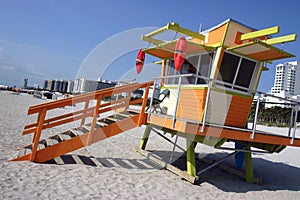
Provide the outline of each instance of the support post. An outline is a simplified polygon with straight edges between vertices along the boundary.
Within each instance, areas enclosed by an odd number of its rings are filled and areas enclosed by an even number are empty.
[[[91,144],[92,142],[94,131],[96,124],[99,112],[100,104],[101,106],[102,95],[96,97],[97,100],[96,105],[94,109],[93,118],[90,129],[90,131],[87,138],[86,144],[87,146]]]
[[[182,76],[179,77],[178,85],[177,96],[175,106],[173,117],[172,122],[173,122],[172,124],[173,128],[175,128],[176,122],[176,118],[178,107],[180,95],[181,85],[182,80]]]
[[[43,127],[43,126],[47,111],[47,109],[45,106],[39,114],[38,117],[38,125],[35,132],[33,139],[32,146],[32,151],[30,159],[30,161],[34,161],[36,156],[37,148],[38,150],[39,141]]]
[[[147,102],[149,92],[150,88],[150,84],[147,84],[144,96],[142,103],[141,111],[139,117],[138,122],[138,126],[141,126],[144,122],[145,110]]]
[[[259,92],[258,95],[256,107],[254,120],[252,128],[252,133],[250,137],[253,141],[254,137],[255,134],[257,121],[259,109],[260,99],[261,95]]]
[[[89,101],[88,99],[85,103],[84,110],[83,114],[86,114],[88,112],[86,110],[89,106]],[[85,118],[86,120],[85,116],[81,121],[81,123],[80,127],[82,127],[85,123]]]
[[[152,129],[153,128],[149,125],[147,125],[145,130],[144,133],[142,140],[141,139],[140,149],[145,150],[149,136]]]
[[[249,150],[249,152],[245,152],[244,155],[245,164],[246,172],[246,182],[251,183],[255,183],[255,180],[253,171],[252,156],[250,151],[251,149],[249,142],[246,146],[246,150]]]
[[[195,141],[192,139],[187,137],[186,141],[187,147],[187,173],[190,175],[195,177],[196,175],[195,157]]]

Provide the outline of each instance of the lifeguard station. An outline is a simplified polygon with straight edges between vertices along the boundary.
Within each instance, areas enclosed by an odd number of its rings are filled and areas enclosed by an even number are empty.
[[[140,50],[142,53],[151,55],[161,60],[161,76],[147,83],[135,83],[87,94],[30,107],[28,114],[38,113],[37,121],[26,126],[23,134],[34,133],[33,143],[23,148],[20,155],[13,161],[28,160],[36,162],[43,162],[133,128],[145,124],[146,128],[141,143],[139,152],[148,154],[145,151],[151,130],[158,129],[176,136],[186,138],[187,172],[180,172],[168,164],[164,166],[193,183],[197,178],[195,162],[195,147],[198,142],[220,149],[225,142],[234,142],[241,145],[238,149],[233,149],[234,154],[240,151],[244,152],[247,182],[255,182],[252,167],[252,161],[251,154],[254,148],[259,149],[263,152],[278,153],[287,146],[300,146],[300,138],[295,137],[296,129],[296,120],[300,103],[290,100],[293,109],[289,131],[284,135],[263,132],[256,130],[256,122],[260,100],[260,95],[269,95],[256,91],[261,73],[268,68],[264,66],[274,60],[293,57],[293,55],[274,45],[295,41],[296,34],[272,38],[271,35],[279,33],[279,26],[257,30],[230,19],[224,22],[201,33],[195,32],[181,27],[176,23],[171,23],[143,36],[141,39],[151,44],[148,48]],[[162,112],[152,112],[153,99],[154,95],[148,100],[150,86],[159,84],[162,90],[169,91],[169,96],[159,103]],[[41,132],[46,129],[72,122],[80,120],[80,126],[55,135],[45,139],[40,140]],[[178,53],[178,37],[168,41],[160,39],[160,35],[170,31],[185,41],[184,47],[179,53],[184,59],[179,69],[175,65],[174,53]],[[74,104],[82,104],[81,109],[64,115],[47,118],[46,114],[50,110]],[[259,96],[255,103],[256,109],[253,125],[251,129],[247,129],[247,120],[255,94]],[[133,90],[144,88],[144,96],[140,99],[131,100],[130,96]],[[131,109],[132,104],[142,104],[137,112]],[[100,117],[108,112],[112,114],[105,117]],[[109,98],[110,102],[103,102],[105,98]],[[139,60],[139,68],[144,61]],[[112,96],[119,96],[123,95],[119,98],[112,98]],[[149,108],[145,112],[148,101]],[[136,71],[140,72],[141,68]]]

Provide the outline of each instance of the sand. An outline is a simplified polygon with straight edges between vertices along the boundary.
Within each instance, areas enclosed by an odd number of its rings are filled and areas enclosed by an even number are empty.
[[[40,164],[29,162],[6,162],[17,155],[16,149],[30,143],[31,136],[25,137],[21,135],[23,128],[31,119],[26,116],[28,106],[36,104],[44,101],[25,94],[13,95],[5,91],[0,91],[0,138],[0,199],[216,199],[300,199],[300,148],[289,147],[279,154],[253,154],[254,174],[265,181],[263,185],[250,184],[238,177],[223,171],[218,168],[214,168],[203,174],[201,179],[197,185],[191,185],[169,171],[163,170],[134,151],[134,147],[138,146],[145,127],[136,128],[114,137],[73,152],[63,157],[66,161],[64,165],[52,164]],[[172,146],[152,132],[147,149],[163,155],[172,150]],[[207,156],[213,159],[219,158],[226,155],[230,152],[213,149],[204,145],[198,145],[196,151],[199,157]],[[69,157],[79,157],[86,161],[85,163],[68,162]],[[174,159],[183,155],[182,151],[176,147]],[[234,165],[234,158],[226,160],[227,165]],[[179,144],[184,147],[184,141],[179,139]],[[97,164],[92,164],[91,159],[98,160]],[[206,164],[199,161],[199,165],[206,165]],[[62,108],[59,112],[65,112]]]

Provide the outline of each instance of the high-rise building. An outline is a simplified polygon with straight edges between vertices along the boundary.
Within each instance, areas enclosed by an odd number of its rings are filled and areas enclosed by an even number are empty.
[[[283,92],[287,92],[291,95],[300,95],[300,64],[297,60],[292,62],[287,62],[282,64],[278,64],[276,67],[276,72],[275,76],[274,85],[271,90],[271,94],[275,95]]]
[[[48,84],[49,84],[48,80],[44,80],[43,90],[44,89],[48,89]]]
[[[22,86],[25,90],[28,86],[28,78],[27,77],[23,79],[23,86]]]
[[[46,88],[50,91],[53,91],[55,86],[55,80],[48,80],[48,88]]]
[[[271,94],[278,97],[299,101],[300,97],[300,64],[297,60],[292,62],[286,62],[282,64],[278,64],[276,67],[276,72],[274,81],[274,85],[271,89]],[[277,97],[265,97],[265,103],[266,101],[265,107],[268,108],[274,107],[276,106],[289,108],[290,106],[291,108],[290,101],[285,100],[276,98]]]
[[[72,93],[74,88],[74,82],[72,81],[68,81],[67,89],[67,93]]]
[[[62,82],[58,80],[55,80],[54,85],[54,91],[60,91]]]

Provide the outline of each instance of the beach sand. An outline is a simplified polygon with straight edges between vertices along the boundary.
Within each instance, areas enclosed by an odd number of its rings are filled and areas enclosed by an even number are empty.
[[[28,106],[43,102],[44,100],[36,99],[26,94],[12,95],[8,92],[0,91],[0,138],[0,199],[215,199],[274,199],[300,199],[300,148],[287,147],[281,154],[253,154],[254,175],[263,179],[264,185],[250,184],[238,177],[225,172],[218,168],[213,168],[202,175],[200,181],[195,185],[188,183],[172,173],[159,167],[134,151],[134,147],[139,145],[145,126],[136,128],[116,136],[70,153],[62,157],[66,163],[61,165],[51,163],[45,164],[40,164],[29,162],[6,162],[18,155],[16,149],[30,143],[32,135],[26,136],[21,135],[23,128],[31,119],[26,115]],[[152,132],[147,149],[164,156],[172,151],[173,146]],[[200,143],[196,149],[198,157],[208,157],[212,159],[216,159],[226,155],[231,152],[213,149]],[[174,159],[184,155],[180,149],[175,149]],[[82,163],[73,163],[71,158],[77,158],[87,161]],[[234,158],[229,158],[225,163],[234,166]],[[179,140],[179,145],[185,147],[183,140]],[[198,160],[198,165],[208,165]],[[92,158],[99,162],[91,162]],[[65,112],[62,108],[59,112]],[[270,129],[279,129],[266,127]]]

